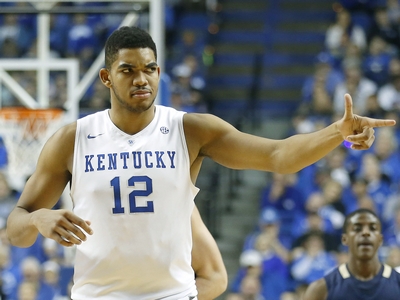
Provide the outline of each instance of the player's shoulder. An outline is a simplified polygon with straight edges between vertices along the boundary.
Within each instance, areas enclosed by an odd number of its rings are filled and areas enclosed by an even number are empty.
[[[232,127],[232,125],[228,123],[228,122],[217,116],[209,113],[186,113],[183,117],[184,126],[190,128],[194,127],[197,128],[208,128],[213,129],[211,128],[222,129],[226,127],[224,126],[231,127]]]
[[[64,145],[71,143],[72,146],[74,144],[77,125],[77,121],[75,121],[65,125],[60,128],[49,138],[48,142],[57,144]]]
[[[75,136],[77,125],[77,121],[75,121],[70,123],[69,123],[60,128],[56,133],[57,134],[61,136],[66,136],[70,137]]]
[[[393,276],[397,278],[396,279],[400,282],[400,266],[393,268]]]
[[[313,282],[308,286],[306,291],[304,295],[304,300],[325,300],[327,297],[328,290],[325,278],[321,278]]]

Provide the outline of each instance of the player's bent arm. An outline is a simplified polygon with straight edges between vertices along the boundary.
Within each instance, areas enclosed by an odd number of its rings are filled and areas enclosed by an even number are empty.
[[[185,134],[192,162],[199,156],[208,157],[221,164],[227,167],[235,169],[252,169],[282,173],[293,173],[317,161],[343,142],[343,138],[335,123],[319,131],[307,134],[295,135],[286,139],[280,140],[275,140],[252,135],[241,132],[225,121],[215,116],[207,114],[185,114],[184,119],[184,126]]]
[[[19,200],[16,206],[10,214],[7,220],[7,234],[10,241],[13,245],[20,247],[30,247],[35,241],[39,232],[45,236],[54,239],[63,245],[68,246],[80,242],[75,239],[71,241],[64,241],[63,237],[67,238],[71,236],[69,230],[82,238],[84,237],[70,224],[71,220],[76,223],[87,229],[88,225],[83,222],[71,212],[66,210],[52,211],[51,208],[56,204],[70,179],[71,175],[74,143],[75,137],[76,123],[60,128],[46,143],[39,157],[36,169],[27,182]]]
[[[306,290],[305,294],[304,295],[304,300],[326,300],[327,298],[327,287],[326,282],[324,278],[322,278],[318,280],[311,283]]]
[[[198,300],[207,300],[214,299],[222,294],[226,290],[228,281],[227,273],[222,258],[221,254],[214,239],[202,220],[197,207],[195,207],[191,217],[193,245],[192,252],[192,266],[196,275],[196,284],[198,292]]]

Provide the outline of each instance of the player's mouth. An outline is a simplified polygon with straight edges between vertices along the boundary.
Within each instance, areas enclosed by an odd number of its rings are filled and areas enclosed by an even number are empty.
[[[138,90],[132,93],[131,95],[136,98],[143,99],[145,99],[151,96],[151,92],[148,90],[144,89],[142,90]]]
[[[367,247],[373,247],[373,243],[368,241],[363,241],[365,242],[361,242],[357,245],[360,247],[364,247],[362,248]]]

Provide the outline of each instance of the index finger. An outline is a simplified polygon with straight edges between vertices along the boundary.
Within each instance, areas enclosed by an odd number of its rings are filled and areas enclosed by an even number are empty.
[[[391,119],[379,119],[367,118],[366,116],[366,121],[368,122],[368,126],[371,127],[379,127],[394,126],[396,123],[396,121]]]

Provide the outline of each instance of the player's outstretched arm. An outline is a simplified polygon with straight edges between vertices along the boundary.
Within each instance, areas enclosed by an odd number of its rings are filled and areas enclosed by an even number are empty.
[[[308,287],[304,295],[304,300],[326,300],[327,298],[327,289],[326,282],[324,278],[322,278],[318,280],[311,283]]]
[[[391,126],[395,125],[395,121],[369,118],[353,114],[351,96],[347,93],[344,98],[345,106],[345,112],[343,118],[318,131],[307,134],[298,134],[282,140],[274,140],[244,133],[237,130],[226,122],[214,116],[209,115],[187,114],[184,118],[184,128],[192,163],[195,164],[198,157],[209,157],[215,161],[227,167],[235,169],[251,169],[281,173],[294,173],[318,161],[346,140],[353,143],[352,148],[358,150],[368,149],[372,144],[375,138],[374,133],[374,127]]]
[[[47,141],[39,157],[36,169],[27,182],[19,200],[16,206],[10,214],[7,220],[7,234],[10,241],[13,245],[20,247],[30,247],[35,241],[39,232],[44,236],[55,240],[62,245],[67,246],[71,246],[75,244],[79,244],[87,238],[84,232],[90,233],[91,231],[89,224],[75,215],[71,211],[65,210],[50,210],[56,204],[65,188],[71,177],[71,170],[75,131],[75,125],[68,125],[57,132]]]
[[[192,264],[196,277],[196,284],[198,292],[198,300],[209,300],[214,299],[222,294],[226,290],[228,281],[227,274],[219,249],[214,239],[202,220],[197,207],[195,207],[191,218],[193,243],[192,254]]]

